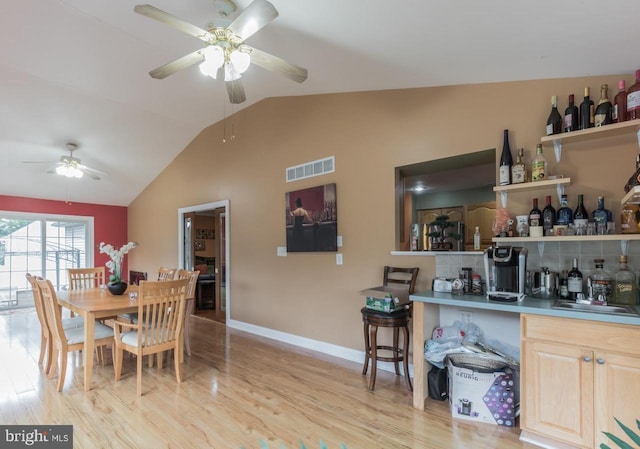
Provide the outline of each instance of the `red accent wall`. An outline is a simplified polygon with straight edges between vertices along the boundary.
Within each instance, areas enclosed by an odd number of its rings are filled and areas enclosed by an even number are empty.
[[[113,206],[84,203],[69,203],[62,201],[45,200],[31,198],[0,195],[0,211],[24,212],[33,213],[94,217],[94,256],[95,266],[102,266],[109,260],[107,255],[99,253],[97,247],[100,242],[109,243],[118,248],[128,242],[127,229],[128,229],[127,216],[128,208],[121,206]],[[128,270],[128,261],[125,255],[122,271],[124,279]]]

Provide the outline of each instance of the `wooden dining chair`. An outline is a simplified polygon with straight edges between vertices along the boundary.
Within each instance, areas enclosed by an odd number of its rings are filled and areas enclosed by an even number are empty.
[[[166,281],[141,281],[137,297],[138,307],[138,323],[131,323],[115,322],[115,348],[114,352],[115,380],[117,381],[121,378],[124,350],[136,355],[137,369],[137,396],[142,395],[142,356],[158,354],[173,349],[175,355],[179,354],[183,331],[186,295],[188,279]],[[177,382],[182,383],[179,356],[174,356],[174,362]],[[162,357],[158,355],[157,360],[158,369],[162,369]]]
[[[168,268],[160,267],[158,273],[158,281],[162,281],[173,280],[175,276],[175,274],[177,270],[176,268]]]
[[[52,348],[52,366],[48,375],[49,379],[54,377],[57,369],[59,378],[57,388],[59,392],[62,391],[66,374],[68,353],[74,351],[83,350],[85,338],[84,333],[84,326],[66,329],[63,324],[61,308],[58,303],[54,287],[49,280],[37,280],[44,305],[45,315],[51,332]],[[95,326],[94,340],[96,347],[101,347],[107,345],[113,346],[114,338],[114,329],[96,321]]]
[[[190,338],[190,318],[194,311],[195,305],[195,292],[198,279],[200,272],[198,271],[188,271],[180,268],[176,273],[176,279],[188,279],[186,298],[184,329],[184,352],[191,357]]]
[[[44,365],[45,373],[49,373],[52,365],[52,342],[51,331],[45,311],[45,306],[41,291],[37,281],[43,278],[39,276],[34,276],[27,272],[26,277],[31,286],[37,317],[41,327],[41,346],[38,363],[40,365]],[[66,329],[70,329],[84,326],[84,319],[78,316],[67,318],[62,318],[62,326]]]
[[[89,288],[97,288],[106,283],[105,278],[105,267],[81,268],[71,268],[67,269],[69,285],[70,290]]]
[[[71,290],[87,288],[97,288],[106,283],[105,280],[105,267],[95,267],[91,268],[67,268],[69,288]],[[71,316],[73,316],[74,312],[71,312]]]

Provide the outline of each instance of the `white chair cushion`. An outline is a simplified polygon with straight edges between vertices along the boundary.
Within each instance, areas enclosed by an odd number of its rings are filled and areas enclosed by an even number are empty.
[[[65,335],[67,339],[67,343],[71,345],[71,344],[82,343],[84,342],[84,326],[79,328],[65,329]],[[105,338],[112,337],[114,336],[114,330],[110,327],[96,321],[95,326],[94,340]]]
[[[137,346],[138,332],[139,331],[132,331],[121,334],[121,339],[124,344],[131,346]],[[152,342],[153,344],[158,343],[162,343],[160,342]],[[143,340],[143,347],[145,346],[144,343],[144,337]]]
[[[83,327],[84,325],[84,318],[80,316],[77,315],[73,317],[63,318],[62,321],[62,326],[64,330],[72,329],[74,328]]]

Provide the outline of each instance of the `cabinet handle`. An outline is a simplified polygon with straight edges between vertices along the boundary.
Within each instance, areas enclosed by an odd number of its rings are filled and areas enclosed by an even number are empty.
[[[592,361],[591,357],[589,356],[584,356],[583,358],[584,362],[588,362],[587,363]]]
[[[601,365],[605,364],[605,360],[601,358],[597,358],[596,361],[597,363]]]

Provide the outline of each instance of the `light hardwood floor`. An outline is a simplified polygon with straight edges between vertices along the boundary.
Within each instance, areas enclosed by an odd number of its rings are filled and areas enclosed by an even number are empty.
[[[519,441],[517,429],[452,420],[444,402],[429,402],[432,412],[422,412],[412,408],[410,395],[401,379],[387,372],[378,372],[375,392],[367,391],[367,380],[361,374],[361,365],[280,343],[228,328],[214,321],[192,317],[192,357],[185,357],[182,385],[176,383],[172,364],[165,364],[162,370],[144,365],[142,397],[136,398],[135,360],[125,360],[122,380],[115,382],[112,364],[95,367],[91,392],[82,391],[82,356],[70,356],[64,391],[57,393],[55,380],[48,380],[37,363],[39,347],[39,329],[35,312],[0,316],[0,422],[4,424],[72,424],[74,428],[74,448],[260,448],[263,440],[272,448],[298,448],[302,440],[309,449],[320,447],[320,439],[331,449],[338,448],[342,442],[350,449],[446,449],[450,448],[479,449],[485,448],[530,449],[536,447]]]

